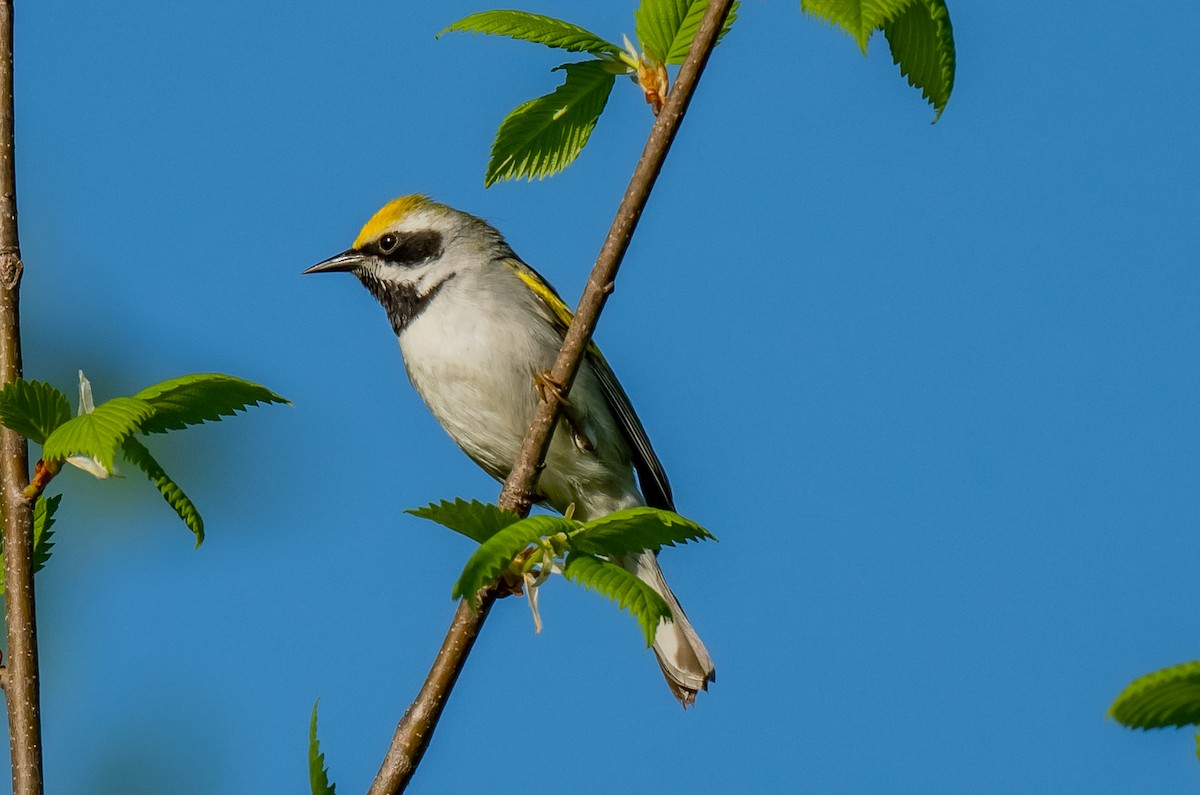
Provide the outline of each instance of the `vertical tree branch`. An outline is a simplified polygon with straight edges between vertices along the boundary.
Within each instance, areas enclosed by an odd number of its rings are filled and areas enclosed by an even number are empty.
[[[23,494],[28,481],[28,454],[26,440],[4,427],[0,431],[0,508],[3,514],[3,539],[8,659],[4,679],[10,737],[13,791],[19,795],[40,795],[43,790],[39,684],[32,562],[32,501]],[[0,0],[0,384],[6,384],[22,376],[19,318],[19,287],[23,269],[18,239],[14,145],[13,40],[13,0]]]
[[[499,506],[525,516],[531,507],[535,487],[561,407],[560,400],[567,395],[607,299],[642,212],[732,4],[732,0],[711,0],[669,97],[652,128],[645,147],[590,276],[550,376],[562,390],[541,390],[544,394],[512,470],[500,493]],[[493,592],[484,592],[478,612],[472,611],[465,601],[461,602],[424,686],[399,723],[390,746],[368,795],[390,795],[404,790],[428,746],[444,705],[496,597]]]

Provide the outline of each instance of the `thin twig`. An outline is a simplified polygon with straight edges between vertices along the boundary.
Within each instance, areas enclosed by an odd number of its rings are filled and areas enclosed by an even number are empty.
[[[732,0],[711,0],[674,87],[653,126],[646,145],[591,274],[549,378],[562,388],[541,390],[542,399],[513,468],[500,494],[499,507],[525,516],[534,499],[534,490],[561,406],[560,401],[567,396],[608,295],[612,292],[615,277],[660,170],[732,4]],[[449,694],[496,597],[482,593],[479,611],[472,611],[465,602],[461,603],[424,686],[399,723],[388,751],[368,795],[390,795],[404,790],[427,748]]]
[[[3,513],[3,539],[8,659],[4,676],[9,727],[13,790],[16,795],[40,795],[43,790],[39,681],[32,562],[32,501],[23,494],[28,482],[28,454],[26,441],[12,430],[0,429],[0,509]],[[19,315],[19,287],[23,268],[18,238],[14,144],[13,64],[13,0],[0,0],[0,384],[8,384],[22,375]]]

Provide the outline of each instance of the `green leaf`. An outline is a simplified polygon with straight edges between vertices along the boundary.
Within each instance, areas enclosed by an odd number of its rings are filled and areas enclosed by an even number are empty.
[[[893,19],[915,0],[801,0],[801,7],[806,12],[844,29],[858,44],[863,53],[866,54],[868,41],[874,31]]]
[[[635,30],[642,47],[652,59],[669,64],[681,64],[685,58],[708,6],[708,0],[643,0],[635,14]],[[737,16],[738,5],[735,1],[731,7],[718,38],[718,43],[728,32]]]
[[[598,55],[621,53],[621,48],[581,27],[561,20],[516,10],[493,10],[470,15],[452,24],[437,34],[439,38],[447,32],[466,32],[505,36],[574,52],[586,52]]]
[[[608,515],[585,523],[581,530],[571,536],[570,545],[573,549],[586,553],[610,556],[632,555],[647,550],[658,551],[661,547],[707,539],[715,540],[714,536],[701,526],[673,512],[647,507],[635,507],[618,511]]]
[[[949,14],[944,0],[918,0],[882,27],[889,43],[894,61],[911,86],[919,88],[923,96],[935,109],[934,123],[938,120],[947,103],[953,88],[955,72],[955,48]]]
[[[51,555],[50,549],[55,545],[51,539],[53,535],[52,527],[54,523],[54,516],[61,502],[62,494],[49,497],[39,496],[35,503],[33,516],[34,528],[34,543],[32,559],[33,570],[35,573],[43,569]],[[0,565],[0,579],[2,575],[2,565]]]
[[[49,560],[54,543],[51,539],[53,535],[51,528],[54,522],[53,517],[61,501],[62,495],[58,494],[48,498],[40,497],[35,501],[33,520],[34,524],[33,531],[32,569],[35,574],[42,569]],[[5,593],[4,566],[4,556],[0,553],[0,597]]]
[[[328,770],[325,764],[324,754],[320,751],[317,733],[319,699],[314,704],[310,722],[310,727],[308,755],[310,783],[312,795],[336,795],[334,786],[328,779]]]
[[[502,510],[495,505],[474,500],[468,502],[457,497],[453,502],[444,501],[421,508],[406,510],[406,513],[433,521],[459,533],[481,544],[491,538],[495,533],[520,520],[517,514]]]
[[[167,502],[195,536],[197,549],[204,542],[204,525],[203,520],[196,507],[173,480],[169,477],[144,445],[131,435],[125,439],[122,447],[125,458],[144,472]]]
[[[17,379],[0,390],[0,423],[28,439],[40,444],[58,427],[72,418],[69,403],[64,393],[50,385],[34,380]]]
[[[140,391],[134,397],[150,404],[154,410],[154,415],[142,424],[140,431],[144,433],[160,433],[210,421],[219,421],[222,416],[230,416],[253,405],[277,403],[289,403],[286,399],[262,386],[236,377],[220,374],[191,374],[161,382]]]
[[[543,516],[535,516],[522,519],[500,530],[483,542],[467,562],[452,592],[454,598],[469,599],[474,606],[477,592],[485,586],[495,582],[518,554],[544,536],[570,532],[578,528],[578,523],[561,517]]]
[[[697,2],[693,0],[670,46],[665,60],[666,64],[682,64],[685,59],[698,30],[707,8],[707,2]],[[717,40],[718,45],[730,29],[736,18],[740,3],[734,2],[731,6]]]
[[[155,408],[147,401],[131,397],[118,397],[97,406],[93,412],[74,417],[62,424],[49,435],[43,444],[43,458],[47,460],[64,460],[70,456],[79,455],[96,459],[105,470],[111,473],[116,452],[126,438],[138,430],[155,413]]]
[[[635,575],[616,564],[601,560],[590,555],[572,552],[568,556],[562,572],[566,578],[602,594],[633,615],[638,621],[642,629],[648,646],[652,646],[660,620],[673,620],[669,606],[657,593]]]
[[[558,67],[566,72],[566,81],[552,93],[524,103],[513,110],[503,121],[496,135],[485,177],[485,186],[490,186],[500,180],[543,178],[563,170],[580,154],[605,106],[615,78],[601,61],[587,61]]]
[[[1126,727],[1146,729],[1200,724],[1200,660],[1173,666],[1145,675],[1134,680],[1126,687],[1109,708],[1108,714]]]

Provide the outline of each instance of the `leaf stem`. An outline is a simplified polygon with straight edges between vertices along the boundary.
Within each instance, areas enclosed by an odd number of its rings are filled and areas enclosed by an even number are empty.
[[[549,378],[561,389],[542,391],[538,409],[498,501],[500,507],[526,517],[534,499],[536,482],[551,439],[551,433],[607,299],[614,287],[615,277],[647,201],[732,4],[732,0],[711,0],[667,101],[652,127],[649,137],[590,276]],[[367,795],[390,795],[404,790],[428,746],[444,705],[496,597],[492,590],[481,592],[478,610],[472,610],[466,601],[461,602],[425,683],[399,723],[385,759]]]
[[[9,727],[13,790],[16,795],[41,795],[43,786],[39,682],[32,560],[33,501],[23,493],[28,483],[28,451],[25,439],[12,430],[0,429],[0,509],[3,513],[3,543],[6,593],[5,604],[8,659],[4,678]],[[0,0],[0,384],[7,384],[22,376],[19,316],[19,287],[23,269],[18,238],[14,144],[13,60],[13,0]]]
[[[35,500],[41,495],[60,469],[58,463],[53,461],[48,463],[40,459],[35,464],[33,480],[23,490],[25,497],[31,500]]]

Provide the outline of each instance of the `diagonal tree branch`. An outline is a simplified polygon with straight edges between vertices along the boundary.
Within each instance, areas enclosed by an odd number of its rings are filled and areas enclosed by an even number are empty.
[[[652,128],[645,147],[590,276],[549,378],[562,390],[545,390],[513,469],[500,492],[499,507],[527,516],[533,500],[534,490],[559,412],[579,367],[632,236],[732,4],[732,0],[711,0],[672,90]],[[421,761],[451,691],[495,599],[502,594],[487,588],[481,595],[479,611],[473,611],[465,600],[461,602],[426,682],[400,722],[368,795],[388,795],[403,791]]]
[[[3,514],[3,539],[8,660],[3,678],[9,725],[13,791],[18,795],[41,795],[43,788],[39,682],[32,562],[32,500],[23,494],[28,482],[28,453],[26,440],[7,428],[0,429],[0,508]],[[8,384],[22,375],[19,315],[19,287],[23,269],[18,238],[14,146],[13,62],[13,0],[0,0],[0,384]]]

